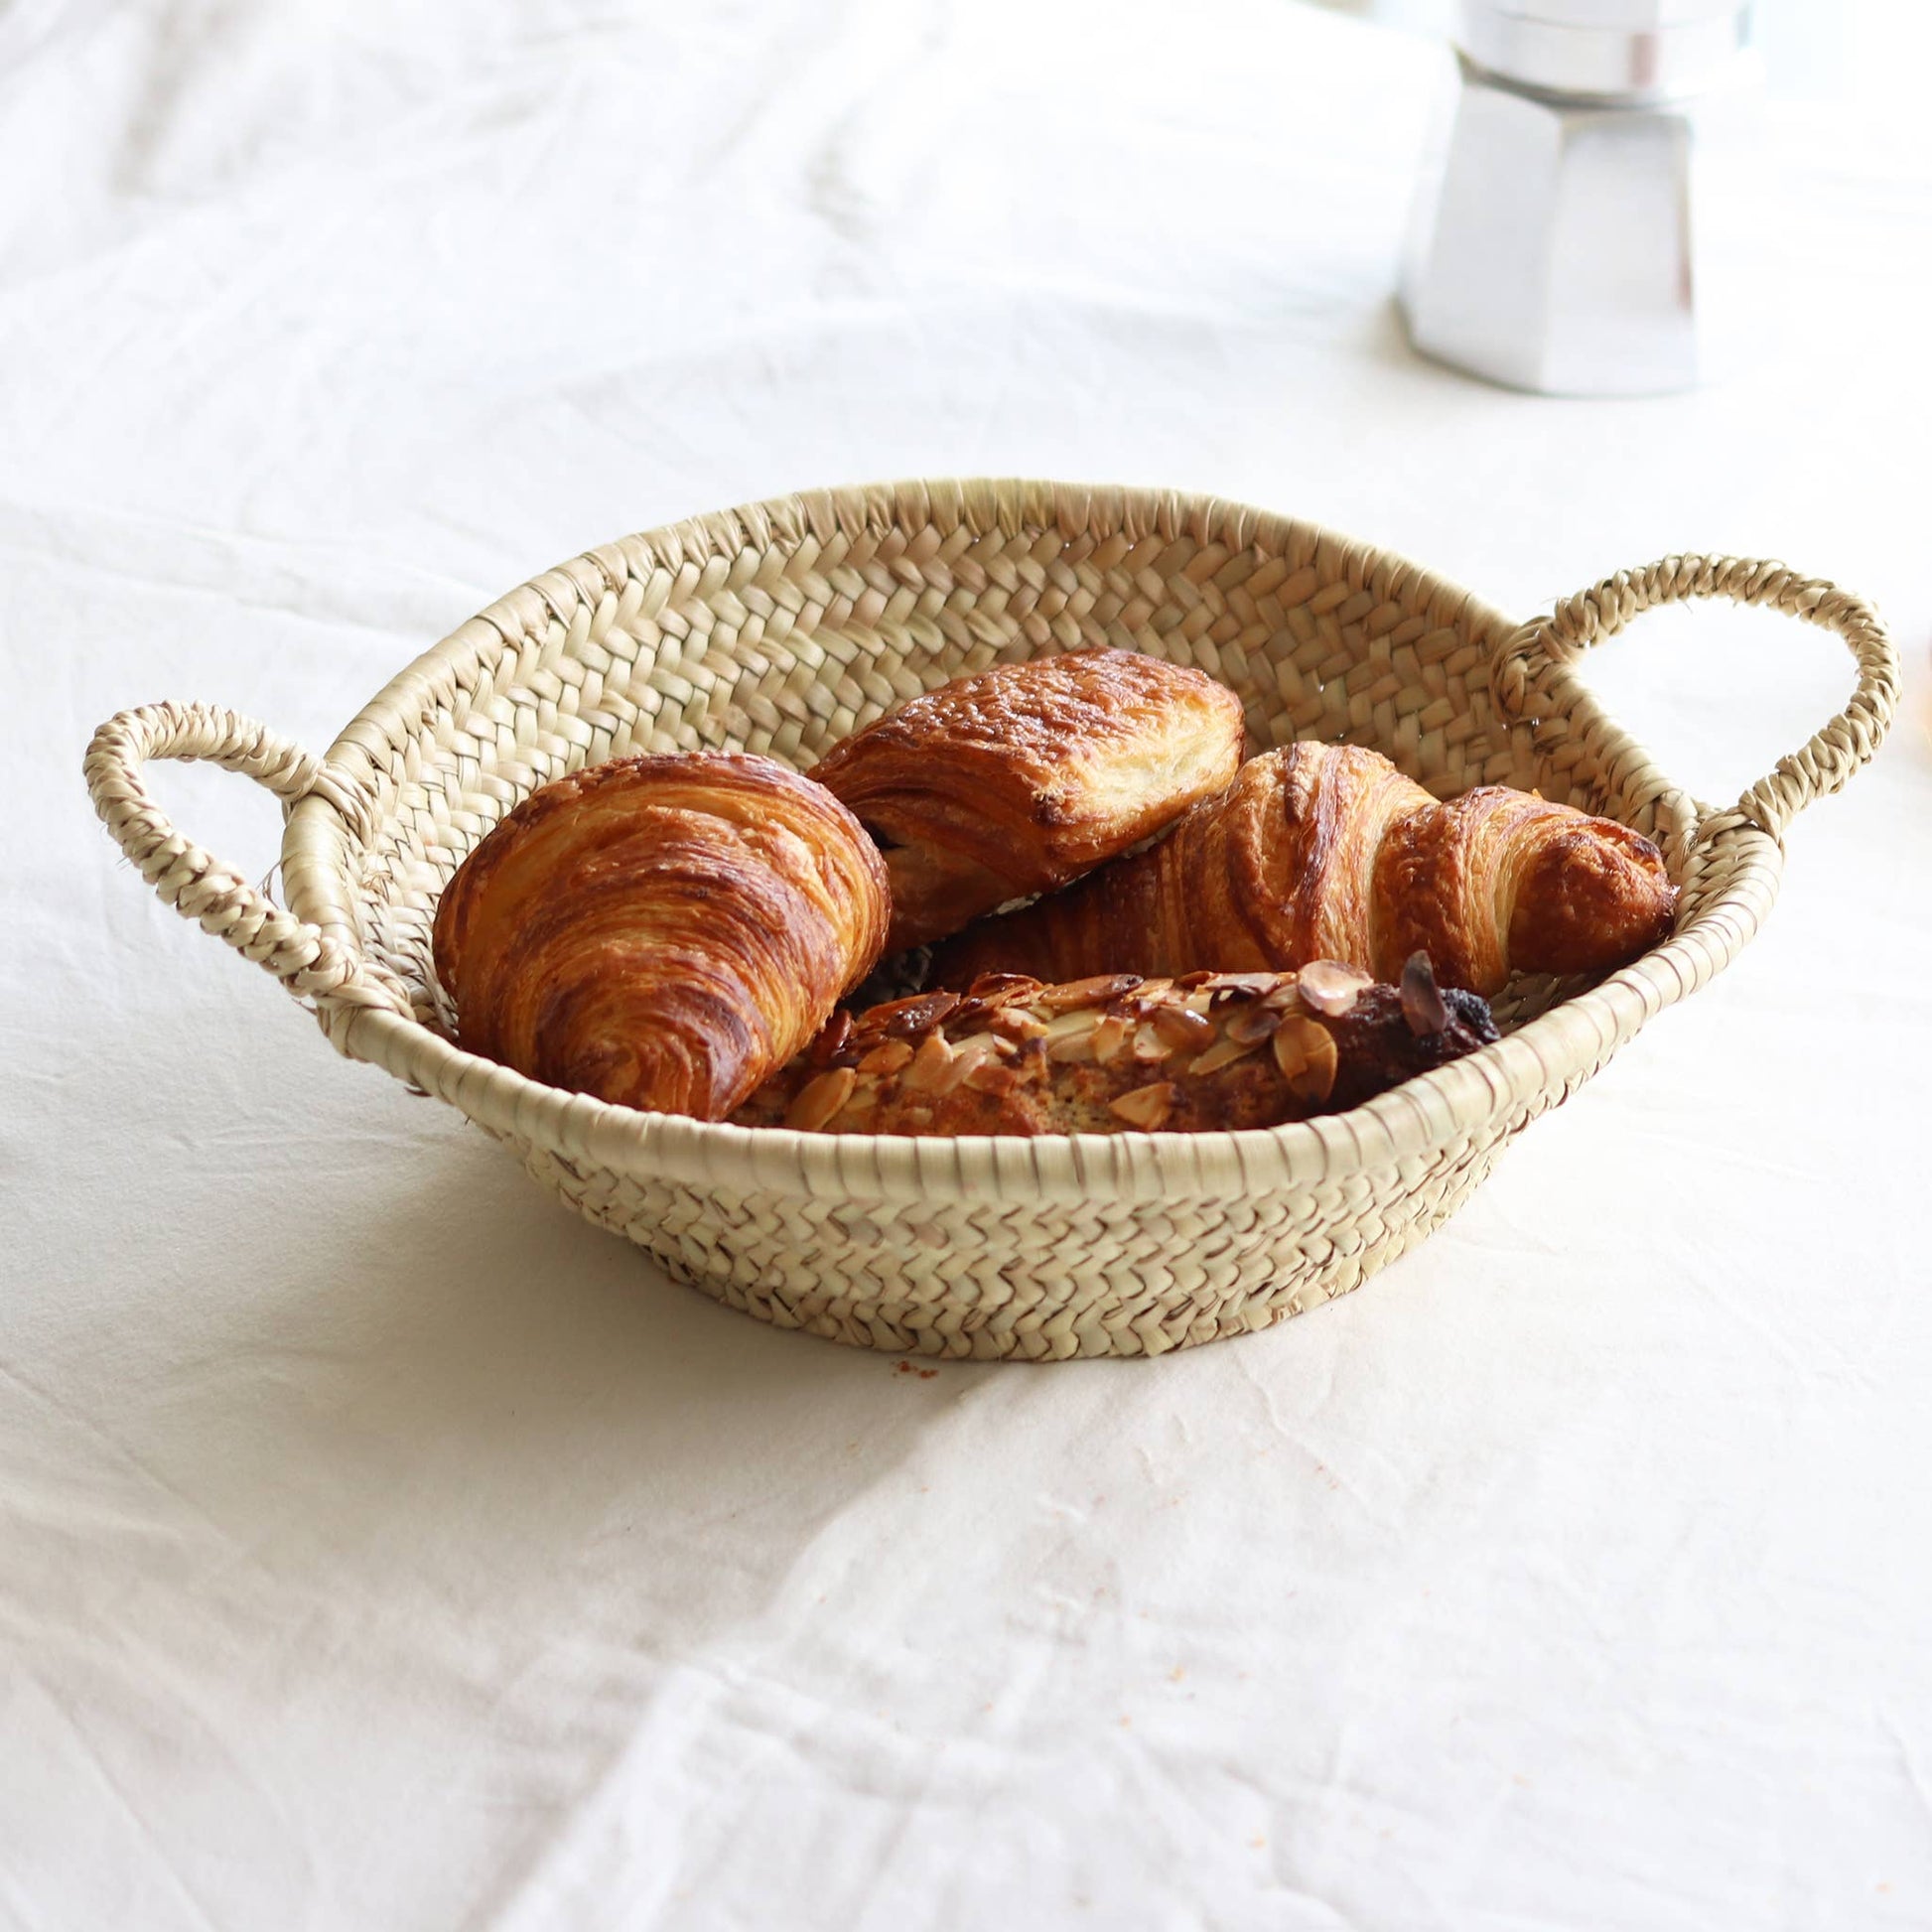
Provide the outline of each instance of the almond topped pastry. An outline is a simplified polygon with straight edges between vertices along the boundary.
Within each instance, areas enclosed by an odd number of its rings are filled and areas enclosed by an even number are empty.
[[[732,1117],[738,1125],[897,1135],[1029,1135],[1256,1128],[1341,1111],[1497,1038],[1485,1004],[1470,992],[1439,989],[1426,955],[1417,954],[1394,986],[1332,961],[1314,961],[1298,973],[1196,973],[1175,981],[1116,973],[1052,986],[1016,973],[984,976],[965,993],[930,991],[853,1014],[841,1009],[804,1053],[765,1082]]]

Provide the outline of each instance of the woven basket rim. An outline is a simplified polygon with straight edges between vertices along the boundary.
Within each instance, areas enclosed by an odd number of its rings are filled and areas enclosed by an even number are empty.
[[[863,1198],[1144,1199],[1302,1187],[1419,1157],[1507,1113],[1554,1103],[1658,1012],[1708,981],[1751,937],[1775,894],[1783,856],[1777,841],[1753,825],[1726,829],[1746,847],[1739,879],[1692,922],[1630,965],[1566,999],[1491,1045],[1342,1113],[1269,1128],[1151,1134],[938,1137],[802,1133],[640,1112],[551,1087],[464,1050],[416,1019],[380,1006],[317,996],[317,1015],[338,1047],[453,1104],[487,1129],[621,1173],[648,1173],[708,1187]],[[1097,510],[1124,532],[1281,548],[1306,545],[1357,589],[1405,594],[1498,647],[1520,627],[1476,595],[1404,556],[1311,521],[1196,492],[1006,479],[906,482],[782,495],[641,531],[580,553],[499,597],[393,676],[339,734],[322,762],[338,783],[300,800],[291,811],[283,852],[292,909],[361,954],[337,857],[369,829],[378,774],[369,747],[409,743],[433,706],[524,642],[534,624],[570,621],[644,566],[699,567],[758,543],[964,522],[971,530],[1060,527],[1069,537],[1088,529]],[[1566,694],[1565,724],[1591,730],[1621,770],[1682,798],[1642,750],[1578,686]]]

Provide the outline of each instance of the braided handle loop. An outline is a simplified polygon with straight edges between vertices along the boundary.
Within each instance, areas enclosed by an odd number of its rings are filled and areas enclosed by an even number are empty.
[[[1793,817],[1816,798],[1837,791],[1872,758],[1890,726],[1898,700],[1898,656],[1881,620],[1868,604],[1825,581],[1805,578],[1775,562],[1689,555],[1667,557],[1637,570],[1617,574],[1562,603],[1548,616],[1523,624],[1501,647],[1491,667],[1491,689],[1499,710],[1510,720],[1537,715],[1539,707],[1563,710],[1569,663],[1586,649],[1621,630],[1636,616],[1659,605],[1715,597],[1774,609],[1834,631],[1847,643],[1858,665],[1857,685],[1851,700],[1809,742],[1742,793],[1731,813],[1778,840]]]
[[[293,994],[344,1004],[398,1008],[396,999],[367,976],[358,957],[319,929],[277,906],[227,866],[180,834],[147,791],[142,768],[148,759],[207,760],[250,777],[290,804],[318,792],[355,819],[361,807],[310,754],[263,726],[230,710],[173,702],[124,711],[98,728],[85,756],[84,772],[95,809],[112,836],[161,898],[281,980]]]

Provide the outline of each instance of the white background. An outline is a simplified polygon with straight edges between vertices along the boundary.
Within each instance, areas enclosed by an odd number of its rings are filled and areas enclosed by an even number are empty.
[[[1932,234],[1918,9],[1849,8],[1829,86],[1789,89],[1739,226],[1768,261],[1748,374],[1695,397],[1604,406],[1501,394],[1413,358],[1388,304],[1407,202],[1446,63],[1426,42],[1275,1],[787,5],[15,5],[0,11],[0,1924],[25,1928],[1560,1928],[1920,1927],[1932,1922],[1932,1000],[1926,325]],[[822,483],[989,472],[1179,485],[1306,515],[1412,555],[1517,612],[1675,548],[1773,554],[1876,598],[1908,657],[1907,709],[1876,767],[1793,828],[1785,899],[1743,960],[1521,1141],[1455,1223],[1355,1297],[1261,1336],[1150,1363],[917,1369],[761,1328],[660,1279],[636,1254],[552,1205],[459,1117],[338,1058],[272,984],[154,902],[90,821],[77,765],[98,719],[162,695],[231,703],[320,748],[393,669],[500,591],[588,544],[697,510]],[[1602,655],[1596,685],[1674,772],[1728,797],[1843,702],[1848,670],[1823,636],[1750,614],[1660,616]],[[274,807],[240,780],[195,768],[157,780],[193,834],[259,877],[276,855]]]

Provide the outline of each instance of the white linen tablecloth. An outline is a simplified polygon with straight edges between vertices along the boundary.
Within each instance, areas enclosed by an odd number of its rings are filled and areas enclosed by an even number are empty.
[[[19,1928],[1562,1928],[1922,1927],[1932,1923],[1932,1062],[1926,315],[1932,177],[1908,91],[1784,111],[1751,208],[1778,264],[1752,371],[1691,398],[1601,405],[1501,394],[1411,356],[1387,297],[1444,56],[1423,43],[1275,1],[621,6],[600,0],[326,8],[21,0],[0,12],[0,632],[6,846],[0,1015],[0,1923]],[[1777,555],[1876,598],[1908,653],[1907,709],[1875,768],[1794,826],[1784,900],[1743,960],[1524,1138],[1454,1223],[1358,1295],[1262,1335],[1150,1363],[914,1367],[754,1325],[550,1203],[459,1117],[338,1057],[272,984],[157,904],[91,822],[77,764],[96,721],[163,695],[230,703],[319,748],[394,669],[504,588],[619,532],[797,486],[916,475],[1019,474],[1201,487],[1313,518],[1416,557],[1519,613],[1674,548]],[[1850,689],[1835,643],[1762,615],[1661,615],[1598,656],[1596,688],[1694,789],[1728,797],[1816,728]],[[275,809],[243,781],[199,767],[157,776],[188,832],[259,878],[276,856]]]

